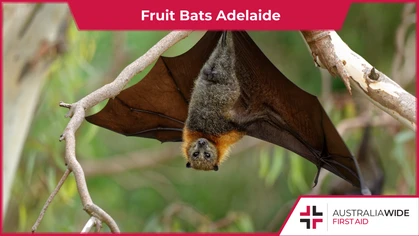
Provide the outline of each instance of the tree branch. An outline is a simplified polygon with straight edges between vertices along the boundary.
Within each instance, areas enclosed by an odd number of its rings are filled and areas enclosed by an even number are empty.
[[[85,110],[90,108],[96,105],[100,102],[106,99],[115,97],[123,89],[133,76],[137,74],[143,70],[159,57],[163,53],[177,42],[189,35],[192,31],[173,31],[163,38],[141,57],[137,59],[125,68],[112,83],[106,85],[93,92],[75,103],[71,104],[60,102],[60,106],[70,109],[66,116],[71,118],[63,133],[60,137],[59,141],[66,140],[65,158],[65,162],[68,168],[68,174],[71,170],[74,174],[79,194],[85,211],[94,218],[97,228],[103,221],[107,224],[112,232],[117,233],[120,231],[116,223],[109,214],[93,203],[87,187],[85,176],[82,168],[76,157],[76,144],[75,133],[85,119]],[[58,192],[60,184],[53,193]],[[42,217],[43,212],[40,213]]]
[[[43,207],[38,218],[32,228],[32,233],[34,233],[42,220],[45,213],[48,207],[52,201],[53,199],[59,191],[62,186],[70,173],[70,171],[68,168],[64,173],[53,192],[50,195]]]
[[[333,76],[340,76],[343,80],[349,92],[351,93],[351,84],[364,95],[374,104],[416,132],[416,98],[406,91],[396,83],[384,74],[376,69],[363,58],[350,49],[342,40],[335,31],[301,31],[303,36],[310,48],[315,62],[317,65],[328,70]]]
[[[177,42],[189,35],[191,31],[173,31],[161,40],[142,56],[133,62],[124,69],[113,82],[106,85],[88,95],[77,102],[72,104],[66,104],[61,101],[60,106],[69,108],[70,109],[66,116],[71,118],[60,139],[66,141],[66,148],[65,161],[69,169],[74,173],[81,200],[85,210],[89,215],[94,216],[107,224],[112,232],[120,232],[120,231],[116,223],[109,214],[94,204],[89,194],[83,170],[76,158],[75,151],[76,144],[75,135],[76,130],[79,128],[85,117],[85,110],[88,109],[106,99],[114,97],[124,88],[131,78],[143,70],[154,61],[157,60],[160,55]]]
[[[343,137],[347,134],[348,130],[358,128],[364,128],[369,125],[374,127],[377,126],[386,126],[384,127],[393,126],[399,126],[399,123],[393,119],[387,114],[383,112],[381,115],[375,116],[366,114],[362,114],[358,116],[353,118],[349,118],[341,121],[336,127],[339,133]]]

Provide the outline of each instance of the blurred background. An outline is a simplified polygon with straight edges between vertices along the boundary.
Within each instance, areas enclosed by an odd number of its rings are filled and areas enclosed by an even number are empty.
[[[117,222],[122,232],[208,231],[243,232],[277,232],[295,200],[300,194],[352,194],[354,190],[342,181],[323,170],[317,188],[312,188],[316,170],[315,166],[297,155],[256,139],[246,138],[236,145],[229,160],[224,163],[218,172],[203,172],[186,169],[179,142],[161,144],[157,141],[132,137],[126,137],[84,122],[77,132],[77,157],[84,169],[91,196],[94,202],[110,214]],[[4,98],[3,139],[3,231],[29,232],[46,200],[57,184],[66,168],[63,161],[65,143],[57,141],[70,119],[64,117],[68,110],[57,106],[60,101],[72,103],[114,79],[125,66],[143,54],[168,32],[132,32],[78,31],[66,5],[52,5],[4,4],[3,79]],[[375,194],[415,194],[416,155],[415,150],[415,133],[384,113],[355,91],[350,97],[342,81],[315,67],[311,56],[299,32],[249,32],[253,39],[281,71],[298,86],[319,97],[327,112],[348,146],[361,163],[368,184]],[[337,31],[343,40],[356,52],[415,96],[416,60],[415,4],[352,4],[342,29]],[[38,231],[80,232],[89,218],[82,207],[72,173],[48,209]],[[166,52],[164,56],[174,56],[186,51],[202,36],[204,32],[195,32]],[[135,76],[129,85],[137,83],[151,67]],[[89,114],[96,113],[105,105],[106,101],[89,110]],[[110,231],[105,225],[103,231]]]

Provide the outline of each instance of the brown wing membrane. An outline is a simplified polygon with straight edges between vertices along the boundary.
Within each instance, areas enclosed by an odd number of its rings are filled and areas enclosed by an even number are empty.
[[[104,109],[92,116],[86,117],[86,120],[94,124],[127,136],[134,136],[157,139],[162,142],[171,141],[182,141],[182,132],[188,111],[188,105],[192,90],[194,81],[203,65],[207,60],[214,49],[222,32],[212,32],[208,31],[189,51],[181,55],[174,57],[160,57],[149,73],[138,83],[129,88],[124,90],[115,99],[110,99]]]
[[[236,58],[236,69],[241,88],[241,96],[234,109],[236,113],[251,120],[256,116],[255,122],[250,124],[247,129],[247,134],[254,137],[279,145],[298,154],[312,162],[319,168],[325,168],[356,186],[360,186],[359,172],[353,157],[333,125],[316,97],[309,94],[295,85],[284,76],[269,60],[257,46],[246,32],[233,32]]]

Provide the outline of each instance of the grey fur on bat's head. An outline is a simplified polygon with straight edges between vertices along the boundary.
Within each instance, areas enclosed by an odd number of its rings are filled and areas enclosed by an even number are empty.
[[[218,171],[218,166],[217,162],[218,158],[216,148],[213,143],[208,140],[204,138],[200,138],[193,142],[188,151],[188,161],[186,165],[187,168],[192,168],[200,170],[213,170]]]

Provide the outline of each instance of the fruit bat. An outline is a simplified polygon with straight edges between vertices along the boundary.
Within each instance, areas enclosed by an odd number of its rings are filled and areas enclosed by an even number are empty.
[[[118,96],[109,100],[106,106],[98,113],[86,118],[89,122],[127,136],[134,136],[157,139],[163,142],[174,141],[183,141],[182,148],[187,162],[186,167],[203,170],[218,170],[220,164],[226,157],[231,145],[247,135],[276,144],[296,153],[315,164],[318,170],[314,183],[316,185],[320,168],[325,168],[368,194],[368,190],[364,186],[362,177],[356,161],[338,133],[316,97],[302,90],[285,77],[269,60],[245,31],[224,32],[208,31],[188,52],[175,57],[160,57],[147,75],[135,85],[122,91]]]

